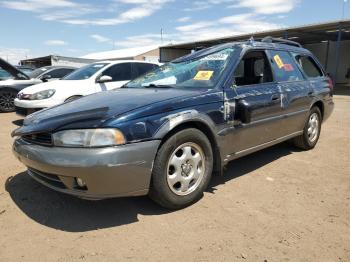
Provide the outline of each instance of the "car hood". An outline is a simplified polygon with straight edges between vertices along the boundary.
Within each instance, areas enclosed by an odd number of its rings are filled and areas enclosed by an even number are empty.
[[[71,102],[66,103],[47,109],[38,112],[28,116],[24,121],[23,126],[13,132],[13,135],[19,135],[42,132],[50,132],[63,129],[78,128],[94,128],[100,126],[108,120],[124,114],[131,111],[156,103],[181,97],[193,96],[201,91],[170,89],[145,89],[147,88],[133,89],[123,88],[115,90],[96,93]]]
[[[27,75],[16,68],[4,60],[0,58],[0,67],[4,70],[6,71],[14,77],[15,79],[20,80],[28,80],[30,79]]]
[[[36,85],[30,86],[22,90],[21,93],[28,94],[34,94],[34,93],[50,89],[56,89],[54,90],[61,89],[66,89],[77,88],[77,84],[79,84],[82,82],[79,80],[54,80],[49,82],[41,83]],[[83,80],[81,81],[86,81],[84,80]]]

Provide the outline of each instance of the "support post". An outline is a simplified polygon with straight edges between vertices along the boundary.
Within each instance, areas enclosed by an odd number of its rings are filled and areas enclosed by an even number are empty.
[[[337,80],[337,75],[339,66],[340,54],[340,46],[342,38],[342,28],[341,23],[339,23],[338,30],[337,38],[336,49],[336,58],[335,63],[334,78],[333,80],[334,82],[335,85]]]

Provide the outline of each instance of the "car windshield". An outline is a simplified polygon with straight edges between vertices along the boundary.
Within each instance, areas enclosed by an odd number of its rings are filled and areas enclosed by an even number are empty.
[[[11,74],[4,70],[0,67],[0,80],[4,80],[12,78]]]
[[[64,80],[84,80],[89,78],[93,75],[98,71],[108,65],[110,63],[92,63],[94,64],[90,64],[83,67],[74,71],[62,79]]]
[[[43,67],[36,69],[29,73],[28,74],[29,77],[32,78],[36,78],[42,74],[43,73],[47,71],[49,69],[46,67]]]
[[[179,62],[170,62],[128,83],[125,87],[128,88],[155,87],[169,87],[192,88],[212,88],[216,86],[231,57],[235,50],[235,48],[231,47],[210,54]]]

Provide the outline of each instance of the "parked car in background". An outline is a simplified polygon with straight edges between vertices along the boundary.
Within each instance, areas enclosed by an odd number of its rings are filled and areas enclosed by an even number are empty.
[[[292,140],[297,147],[306,150],[314,148],[320,136],[322,122],[330,116],[334,106],[332,96],[333,84],[313,54],[296,43],[279,39],[265,38],[262,42],[254,41],[224,44],[199,51],[164,65],[130,82],[118,90],[104,92],[32,114],[25,119],[22,127],[14,131],[13,136],[17,136],[13,148],[15,156],[28,167],[28,174],[41,183],[55,190],[88,199],[99,199],[124,196],[133,196],[149,194],[154,201],[167,208],[176,209],[190,205],[199,199],[209,184],[213,171],[220,172],[229,161],[287,140]]]
[[[60,79],[71,73],[77,69],[78,68],[67,66],[46,66],[34,70],[28,74],[29,77],[39,79],[43,82],[46,82]]]
[[[14,66],[22,72],[26,74],[28,74],[32,72],[32,71],[36,69],[34,68],[29,66],[17,65],[19,66]]]
[[[27,115],[36,111],[63,103],[67,101],[71,101],[84,96],[101,91],[105,91],[120,87],[131,80],[159,66],[156,64],[132,60],[128,61],[124,60],[119,61],[103,61],[90,64],[79,69],[60,80],[28,87],[24,89],[20,92],[15,100],[16,112],[21,115]]]
[[[68,73],[73,71],[76,68],[67,67],[51,68],[37,75],[34,71],[29,74],[26,74],[10,64],[0,58],[0,112],[10,112],[15,111],[14,100],[17,96],[18,92],[26,87],[34,85],[54,78],[58,79],[64,76]]]

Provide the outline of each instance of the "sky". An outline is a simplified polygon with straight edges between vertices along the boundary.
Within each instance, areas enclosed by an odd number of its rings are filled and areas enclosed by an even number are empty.
[[[166,0],[0,0],[0,56],[15,64],[21,59],[54,54],[66,56],[79,57],[90,53],[125,48],[152,45],[163,45],[171,43],[185,42],[274,29],[337,20],[341,19],[344,5],[344,19],[350,19],[350,0],[201,0],[186,1]],[[163,34],[163,42],[161,38],[161,30]]]

